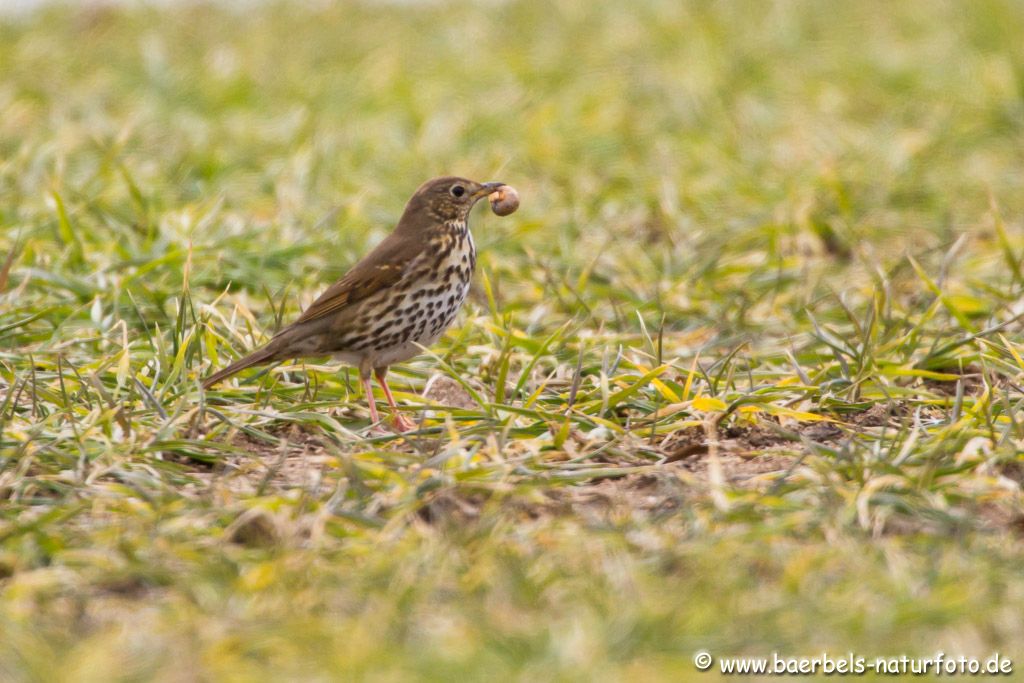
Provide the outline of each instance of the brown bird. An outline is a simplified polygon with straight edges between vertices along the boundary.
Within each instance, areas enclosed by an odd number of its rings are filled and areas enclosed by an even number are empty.
[[[449,176],[432,179],[419,187],[409,201],[394,231],[309,306],[296,321],[280,331],[263,347],[203,380],[204,389],[248,367],[303,357],[331,355],[358,368],[373,423],[379,421],[370,381],[371,371],[375,375],[394,414],[395,426],[403,432],[416,426],[400,413],[385,378],[389,365],[416,357],[423,347],[433,344],[448,328],[467,295],[476,260],[475,247],[467,222],[471,210],[480,198],[506,189],[515,197],[514,190],[500,182],[479,183],[463,178]]]

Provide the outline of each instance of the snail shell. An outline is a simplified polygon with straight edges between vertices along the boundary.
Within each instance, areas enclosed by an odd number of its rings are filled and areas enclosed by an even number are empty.
[[[488,197],[492,210],[496,215],[503,216],[509,215],[517,210],[520,202],[518,192],[511,186],[505,185],[490,194]]]

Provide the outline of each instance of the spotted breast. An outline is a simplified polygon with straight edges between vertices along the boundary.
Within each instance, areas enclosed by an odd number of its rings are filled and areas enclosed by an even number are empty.
[[[346,351],[336,354],[341,360],[348,360],[353,353],[368,356],[371,366],[383,366],[404,361],[422,352],[422,348],[433,344],[451,324],[468,294],[476,260],[475,246],[467,224],[461,221],[445,222],[443,228],[430,238],[430,246],[408,265],[399,283],[387,292],[370,298],[361,304],[354,314],[367,322],[362,335],[345,335],[335,343]]]

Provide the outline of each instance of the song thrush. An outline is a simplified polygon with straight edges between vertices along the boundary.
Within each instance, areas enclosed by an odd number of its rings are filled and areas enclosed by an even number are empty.
[[[480,198],[493,194],[494,211],[499,212],[510,202],[519,205],[514,189],[499,182],[479,183],[459,177],[439,177],[422,184],[409,201],[394,231],[309,306],[296,321],[280,331],[263,347],[205,379],[204,389],[248,367],[296,358],[329,355],[357,367],[374,424],[379,421],[370,383],[371,371],[375,375],[394,414],[396,428],[405,432],[415,425],[400,413],[385,378],[389,365],[413,358],[424,347],[433,344],[451,323],[467,295],[476,259],[475,247],[467,222],[471,210]]]

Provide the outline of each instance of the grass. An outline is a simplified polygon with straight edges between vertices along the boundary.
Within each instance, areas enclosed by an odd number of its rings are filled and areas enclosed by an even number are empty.
[[[1022,519],[1024,216],[1024,13],[1015,2],[779,3],[562,2],[196,5],[50,8],[0,19],[0,679],[24,680],[244,680],[260,678],[714,680],[694,669],[692,655],[780,655],[1024,654]],[[392,373],[400,401],[423,425],[414,436],[367,437],[368,416],[352,372],[323,360],[247,373],[204,394],[198,380],[266,339],[389,230],[413,188],[442,172],[506,181],[520,189],[522,209],[505,220],[478,209],[472,221],[481,256],[472,300],[442,343]]]

